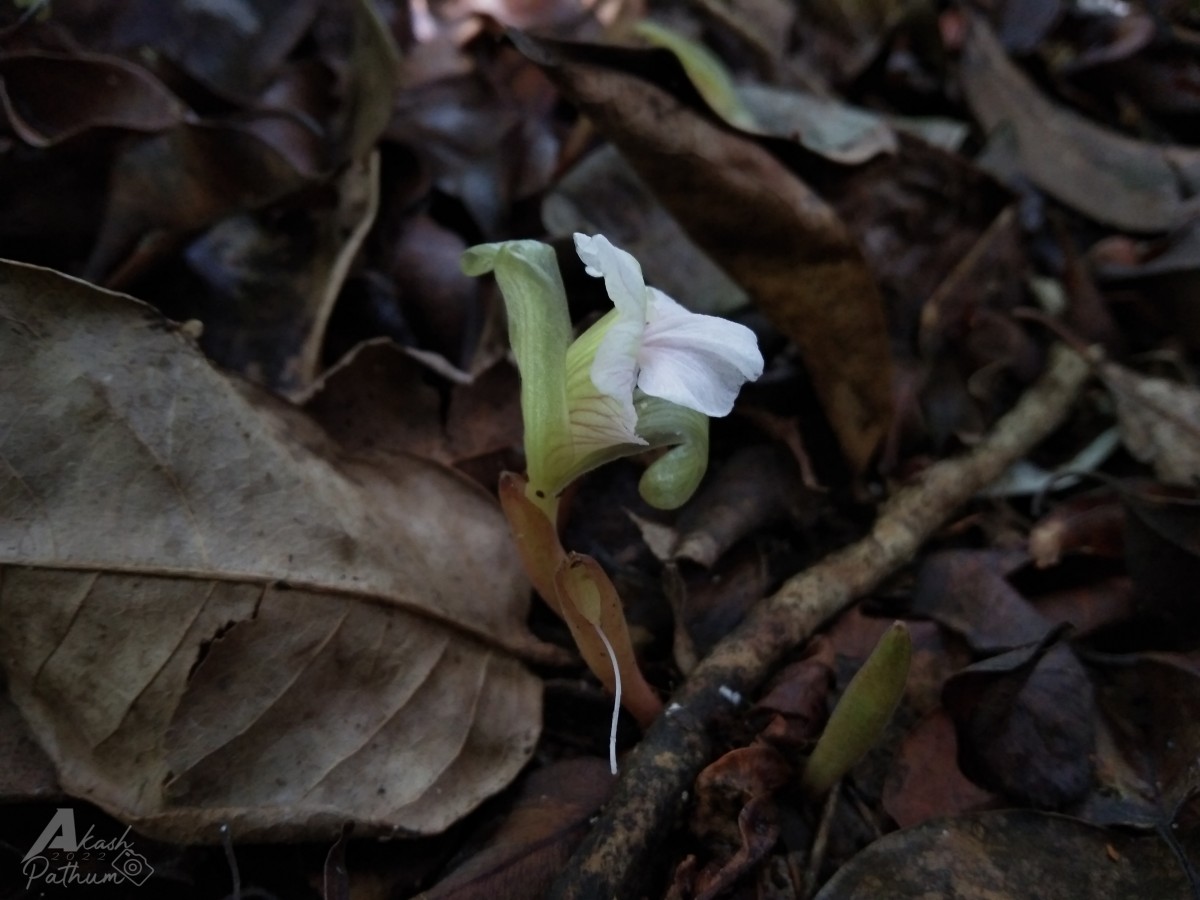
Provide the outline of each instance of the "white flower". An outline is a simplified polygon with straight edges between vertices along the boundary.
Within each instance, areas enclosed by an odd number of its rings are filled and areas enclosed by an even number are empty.
[[[638,484],[643,497],[658,508],[677,508],[693,494],[704,474],[708,457],[708,417],[728,415],[742,383],[760,376],[764,364],[752,331],[723,319],[691,313],[657,289],[646,287],[638,261],[602,236],[576,235],[574,243],[590,274],[603,278],[615,308],[572,341],[566,293],[552,247],[536,241],[514,241],[470,247],[463,255],[463,271],[472,276],[494,272],[506,305],[512,349],[521,373],[521,394],[528,479],[526,494],[546,510],[552,521],[560,492],[575,479],[602,464],[652,448],[672,448],[649,465]]]
[[[603,277],[608,295],[616,308],[616,319],[602,335],[589,373],[596,388],[619,403],[630,434],[637,421],[633,406],[635,386],[648,396],[657,397],[711,417],[727,416],[742,385],[761,376],[764,363],[754,335],[748,328],[724,319],[690,312],[661,291],[646,286],[638,260],[601,236],[573,235],[577,252],[592,277]]]

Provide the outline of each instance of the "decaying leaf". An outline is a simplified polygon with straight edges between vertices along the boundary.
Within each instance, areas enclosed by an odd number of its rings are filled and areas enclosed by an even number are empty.
[[[510,781],[530,756],[539,731],[540,685],[514,656],[533,644],[523,626],[529,593],[497,507],[470,483],[432,464],[408,457],[347,458],[299,413],[239,388],[218,373],[172,325],[138,302],[33,266],[0,264],[0,461],[0,654],[12,697],[69,793],[96,803],[150,834],[178,841],[214,841],[223,822],[240,838],[326,838],[350,820],[364,833],[440,831]]]
[[[1200,497],[1196,489],[1172,488],[1155,483],[1134,481],[1124,484],[1122,504],[1126,512],[1124,535],[1126,566],[1135,586],[1138,610],[1144,618],[1163,628],[1167,646],[1190,648],[1200,637],[1200,606],[1196,602],[1196,586],[1200,577]]]
[[[554,763],[531,774],[523,785],[511,811],[483,848],[430,890],[419,895],[419,900],[523,900],[544,894],[586,832],[588,820],[605,801],[614,783],[606,762],[592,756]]]
[[[59,797],[63,794],[56,780],[53,764],[35,740],[5,691],[0,694],[0,802],[6,803],[27,802],[39,799],[51,800]]]
[[[277,216],[244,214],[224,219],[191,244],[185,252],[188,269],[204,287],[203,298],[188,307],[187,313],[205,324],[200,344],[211,359],[284,395],[295,397],[313,384],[317,375],[327,323],[350,266],[373,220],[378,206],[379,164],[378,156],[352,163],[331,183],[326,203],[315,203],[281,222]]]
[[[881,801],[884,810],[904,829],[930,819],[977,810],[996,803],[998,798],[966,778],[957,766],[957,741],[953,722],[943,709],[937,709],[921,719],[902,739],[887,777]]]
[[[1195,654],[1147,653],[1103,657],[1100,697],[1106,721],[1097,750],[1097,788],[1083,805],[1082,814],[1098,824],[1121,824],[1145,827],[1168,827],[1181,818],[1189,822],[1194,816],[1183,808],[1200,793],[1200,667]]]
[[[1139,232],[1164,231],[1183,224],[1189,213],[1189,201],[1200,188],[1200,152],[1184,147],[1160,147],[1130,138],[1100,126],[1048,100],[1012,62],[983,20],[973,17],[962,61],[962,87],[973,112],[987,131],[1011,128],[1022,170],[1042,190],[1101,223]]]
[[[978,652],[994,652],[1040,641],[1054,627],[1007,581],[1006,576],[1025,561],[1024,553],[1011,551],[948,550],[930,554],[923,562],[918,573],[911,612],[922,617],[928,617],[963,636],[970,646]]]
[[[853,858],[821,890],[815,900],[872,900],[881,896],[903,900],[917,900],[934,896],[970,900],[1028,897],[1061,898],[1088,897],[1097,900],[1125,900],[1130,897],[1185,897],[1191,894],[1187,875],[1169,846],[1158,837],[1141,837],[1095,827],[1068,817],[1022,810],[981,813],[931,822],[887,835]],[[1200,831],[1186,837],[1193,854]]]
[[[518,34],[513,37],[523,53],[538,62],[561,90],[602,130],[693,240],[739,284],[766,315],[800,347],[810,377],[852,470],[864,470],[887,428],[891,413],[890,353],[880,292],[859,248],[836,213],[762,146],[691,109],[666,90],[621,67],[636,51],[551,41]]]
[[[976,783],[1041,808],[1060,808],[1082,798],[1091,785],[1096,712],[1092,686],[1084,669],[1066,644],[1053,644],[1053,634],[1040,644],[1010,651],[964,668],[947,682],[942,693],[945,706],[956,724],[960,768]]]
[[[1141,375],[1112,362],[1100,363],[1098,371],[1114,398],[1121,437],[1128,451],[1138,459],[1151,465],[1160,481],[1175,485],[1200,485],[1200,389],[1159,378]]]

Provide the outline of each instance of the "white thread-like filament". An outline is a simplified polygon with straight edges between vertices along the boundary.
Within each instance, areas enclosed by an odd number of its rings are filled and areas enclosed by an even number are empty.
[[[610,758],[610,768],[613,775],[618,774],[618,770],[616,750],[617,740],[617,729],[622,691],[621,677],[614,650],[609,640],[597,623],[592,623],[605,647],[610,659],[615,679],[615,693],[610,732],[609,750]]]

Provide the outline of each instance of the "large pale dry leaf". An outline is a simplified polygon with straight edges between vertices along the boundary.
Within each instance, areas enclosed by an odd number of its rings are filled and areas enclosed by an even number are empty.
[[[974,17],[962,61],[963,92],[976,118],[990,132],[1006,127],[1012,130],[1022,170],[1035,184],[1059,200],[1102,223],[1133,231],[1164,231],[1180,225],[1193,214],[1194,197],[1200,190],[1200,152],[1181,146],[1163,147],[1130,138],[1098,125],[1050,101],[1007,57],[1004,50],[983,20]]]
[[[12,698],[55,765],[63,787],[155,835],[174,840],[215,840],[222,821],[240,838],[326,838],[348,819],[363,832],[439,831],[509,782],[529,758],[540,727],[540,684],[515,657],[532,642],[523,626],[529,594],[495,502],[461,478],[416,458],[339,459],[331,442],[297,412],[237,389],[150,307],[41,268],[0,262],[0,608],[0,655]]]
[[[815,389],[852,470],[863,471],[888,427],[891,414],[890,353],[881,293],[860,249],[836,212],[767,150],[747,136],[733,132],[644,77],[658,52],[551,41],[513,32],[513,40],[609,138],[694,242],[738,283],[765,314],[799,346]],[[670,71],[656,73],[670,83]]]

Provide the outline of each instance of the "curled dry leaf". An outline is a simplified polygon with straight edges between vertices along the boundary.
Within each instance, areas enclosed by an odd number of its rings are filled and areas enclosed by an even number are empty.
[[[94,54],[71,55],[43,51],[0,55],[0,102],[11,126],[21,139],[32,146],[45,147],[67,140],[93,128],[114,128],[145,132],[162,131],[182,121],[185,111],[183,104],[160,82],[144,69],[118,58]]]
[[[245,126],[207,122],[184,122],[176,127],[122,149],[113,164],[107,205],[101,229],[84,273],[95,281],[109,274],[136,249],[139,254],[151,254],[154,241],[170,243],[233,212],[262,207],[302,186],[312,175],[299,171],[288,157]]]
[[[539,730],[541,685],[515,657],[533,642],[523,627],[529,592],[495,503],[463,478],[412,457],[345,458],[297,411],[235,388],[153,309],[44,269],[4,262],[0,270],[0,460],[0,652],[12,699],[56,767],[64,790],[107,809],[147,833],[178,841],[213,841],[225,822],[240,839],[328,838],[347,819],[362,833],[440,831],[510,781],[530,757]]]
[[[607,136],[698,246],[745,290],[757,306],[801,349],[809,375],[852,470],[863,471],[886,431],[891,414],[890,353],[881,294],[860,250],[836,212],[762,146],[699,113],[656,84],[630,72],[628,60],[638,60],[638,51],[552,41],[514,33],[513,40]]]
[[[1099,493],[1077,495],[1062,502],[1038,521],[1030,531],[1028,541],[1029,553],[1035,565],[1040,569],[1057,565],[1065,554],[1083,554],[1104,558],[1120,558],[1123,552],[1122,524],[1125,516],[1124,510],[1115,492],[1104,491]]]

